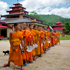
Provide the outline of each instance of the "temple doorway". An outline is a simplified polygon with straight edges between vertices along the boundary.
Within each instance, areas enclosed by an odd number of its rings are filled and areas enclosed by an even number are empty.
[[[7,29],[0,29],[0,33],[2,33],[0,35],[6,37],[7,37]]]

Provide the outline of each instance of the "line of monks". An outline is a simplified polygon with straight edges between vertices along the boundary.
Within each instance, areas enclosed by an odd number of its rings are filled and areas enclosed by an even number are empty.
[[[42,54],[46,53],[46,49],[47,50],[51,47],[49,46],[54,46],[55,44],[60,43],[60,32],[52,31],[51,32],[47,29],[45,29],[39,26],[37,27],[35,24],[34,26],[31,24],[29,24],[29,26],[25,23],[23,23],[23,29],[20,28],[20,24],[14,24],[14,29],[11,33],[10,31],[10,39],[9,37],[10,45],[11,45],[10,48],[9,59],[7,64],[4,64],[4,67],[10,66],[10,62],[13,62],[15,66],[16,65],[21,66],[21,70],[24,70],[23,66],[22,68],[23,64],[24,64],[26,67],[27,63],[32,63],[34,59],[35,61],[37,57],[41,57],[42,55]]]

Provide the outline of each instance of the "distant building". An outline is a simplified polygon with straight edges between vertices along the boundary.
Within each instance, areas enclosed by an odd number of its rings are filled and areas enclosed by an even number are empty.
[[[65,34],[65,32],[64,32],[66,28],[63,28],[63,26],[65,25],[61,24],[61,22],[56,22],[55,25],[52,26],[52,27],[54,30],[62,32],[63,37]]]

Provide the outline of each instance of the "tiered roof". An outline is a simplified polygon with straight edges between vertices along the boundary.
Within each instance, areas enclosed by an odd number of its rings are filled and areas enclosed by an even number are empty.
[[[65,25],[61,24],[61,22],[56,22],[55,25],[52,26],[54,30],[55,29],[66,29],[62,27]]]
[[[20,13],[22,13],[27,14],[28,12],[24,10],[27,8],[22,7],[22,4],[19,3],[13,4],[14,6],[9,8],[12,10],[6,11],[10,13],[8,14]]]

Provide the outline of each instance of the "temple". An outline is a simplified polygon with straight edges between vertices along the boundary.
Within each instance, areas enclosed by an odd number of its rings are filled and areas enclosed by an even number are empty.
[[[60,23],[62,22],[56,22],[55,25],[52,26],[52,27],[54,30],[62,32],[62,36],[66,35],[65,34],[64,30],[67,28],[63,28],[64,25]]]
[[[31,22],[33,25],[44,26],[46,26],[42,23],[46,22],[39,19],[33,17],[29,15],[28,14],[28,10],[27,12],[25,7],[22,7],[22,4],[18,3],[15,4],[14,3],[12,8],[11,6],[9,11],[6,12],[10,14],[5,15],[2,15],[0,16],[6,18],[3,20],[1,20],[1,22],[5,22],[4,25],[5,25],[5,29],[3,25],[2,26],[3,23],[1,23],[0,29],[1,35],[0,36],[4,36],[4,37],[8,38],[9,36],[10,31],[13,30],[14,27],[12,26],[16,23],[19,23],[22,27],[22,25],[24,22],[28,24],[28,26]],[[5,32],[4,33],[4,34],[1,33]],[[11,28],[8,28],[9,27]],[[3,29],[5,30],[2,30]]]

